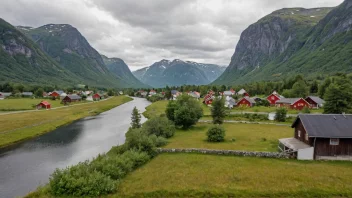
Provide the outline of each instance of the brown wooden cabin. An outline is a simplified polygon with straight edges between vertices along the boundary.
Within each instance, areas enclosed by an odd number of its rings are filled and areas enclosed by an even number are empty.
[[[311,114],[300,114],[291,126],[294,128],[294,138],[290,138],[280,139],[280,142],[282,150],[294,154],[297,158],[306,159],[310,158],[315,159],[338,160],[352,160],[352,114],[321,114],[317,115]],[[299,152],[301,151],[301,157]]]
[[[75,94],[71,94],[73,95],[69,95],[65,96],[62,100],[62,103],[68,103],[81,101],[81,97]]]

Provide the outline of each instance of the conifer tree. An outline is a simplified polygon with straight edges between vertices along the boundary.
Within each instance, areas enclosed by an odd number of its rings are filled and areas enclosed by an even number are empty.
[[[132,120],[131,124],[131,128],[133,129],[137,128],[141,128],[141,116],[137,108],[135,106],[132,112],[131,120]]]

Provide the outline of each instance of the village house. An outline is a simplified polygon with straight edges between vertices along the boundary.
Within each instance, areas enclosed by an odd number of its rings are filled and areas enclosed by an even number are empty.
[[[4,99],[12,95],[12,93],[8,92],[0,92],[0,100],[3,99]]]
[[[309,96],[306,98],[304,99],[309,103],[311,108],[317,109],[322,108],[325,102],[324,100],[319,97],[315,96]]]
[[[251,107],[255,106],[256,103],[254,99],[249,97],[245,97],[241,99],[240,99],[237,104],[238,107]]]
[[[208,93],[204,98],[203,103],[207,105],[211,105],[215,97],[213,96],[212,92]]]
[[[197,99],[197,101],[200,97],[200,93],[195,91],[192,91],[187,94],[192,97]]]
[[[223,96],[231,96],[235,95],[235,91],[232,89],[229,90],[231,91],[225,91],[223,92]]]
[[[299,159],[306,160],[352,160],[352,115],[338,114],[300,114],[292,124],[292,128],[294,128],[294,137],[281,139],[279,141],[279,148],[284,152],[291,154]]]
[[[158,93],[154,90],[150,90],[149,95],[150,96],[156,95]]]
[[[245,97],[249,97],[250,96],[248,92],[246,90],[242,89],[241,90],[237,92],[237,95]]]
[[[276,102],[276,106],[279,107],[284,107],[298,110],[302,110],[305,107],[309,108],[310,106],[310,105],[307,101],[302,98],[283,98],[277,101]]]
[[[41,101],[40,103],[36,105],[36,107],[38,110],[43,108],[48,109],[49,109],[51,108],[51,104],[49,102],[45,101]]]
[[[172,99],[175,100],[176,100],[178,96],[182,94],[182,93],[176,90],[172,90],[171,92],[172,96]]]
[[[95,93],[92,97],[93,100],[96,101],[100,100],[104,98],[103,94],[97,93]]]
[[[81,101],[81,97],[76,94],[71,94],[73,95],[68,95],[63,98],[62,101],[64,103],[68,103]]]
[[[284,97],[280,95],[279,95],[275,90],[272,94],[267,97],[267,99],[271,106],[275,106],[276,105],[276,101],[278,101],[284,98]]]
[[[226,95],[225,103],[225,107],[226,107],[230,109],[231,109],[236,106],[236,102],[235,99],[231,98],[233,97],[227,96]]]
[[[54,91],[50,93],[50,96],[53,97],[57,98],[61,96],[62,93],[63,95],[64,91],[60,90],[58,91]]]
[[[21,93],[22,97],[32,97],[33,96],[33,92],[23,92]]]

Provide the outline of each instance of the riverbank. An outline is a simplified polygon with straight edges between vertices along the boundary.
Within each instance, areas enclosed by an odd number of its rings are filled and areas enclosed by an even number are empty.
[[[103,112],[130,101],[134,99],[126,96],[118,96],[107,100],[96,102],[88,103],[80,105],[73,105],[69,107],[49,110],[25,112],[21,113],[5,115],[0,116],[0,123],[2,123],[0,131],[0,148],[8,146],[12,144],[32,138],[43,134],[51,131],[61,126],[66,125],[74,121],[85,117],[92,116],[96,115]]]

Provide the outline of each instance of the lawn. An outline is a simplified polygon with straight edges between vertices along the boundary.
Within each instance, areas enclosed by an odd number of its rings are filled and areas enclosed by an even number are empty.
[[[293,129],[287,126],[268,125],[262,124],[242,124],[226,123],[223,125],[226,130],[225,142],[219,143],[211,143],[206,141],[206,132],[211,125],[206,123],[199,123],[191,129],[185,131],[179,129],[175,134],[175,136],[169,139],[169,144],[166,145],[165,148],[202,148],[213,149],[236,150],[261,151],[266,151],[273,152],[277,151],[278,139],[282,138],[293,137]]]
[[[51,108],[60,107],[65,105],[61,104],[60,105],[61,100],[57,100],[43,99],[38,99],[24,98],[20,98],[18,99],[10,99],[0,100],[0,111],[11,111],[30,110],[35,110],[35,106],[44,100],[48,101],[51,105]],[[83,101],[81,102],[77,102],[71,104],[74,104],[84,103],[87,101]]]
[[[74,105],[64,108],[55,109],[43,111],[35,111],[27,112],[5,115],[0,115],[0,121],[1,125],[0,132],[0,147],[2,147],[19,141],[39,135],[53,130],[60,126],[67,124],[75,120],[85,117],[95,115],[104,111],[105,111],[132,100],[131,98],[124,96],[117,96],[104,101],[96,102],[89,103],[81,105]]]
[[[146,106],[146,111],[142,114],[147,118],[149,118],[153,116],[160,116],[161,114],[165,114],[166,107],[169,101],[165,100],[161,100],[163,101],[158,101],[153,103],[147,107]]]
[[[119,192],[114,196],[119,197],[352,197],[352,162],[339,162],[303,161],[261,158],[245,157],[223,156],[196,154],[180,154],[160,154],[149,163],[128,175],[123,181],[119,187]]]

